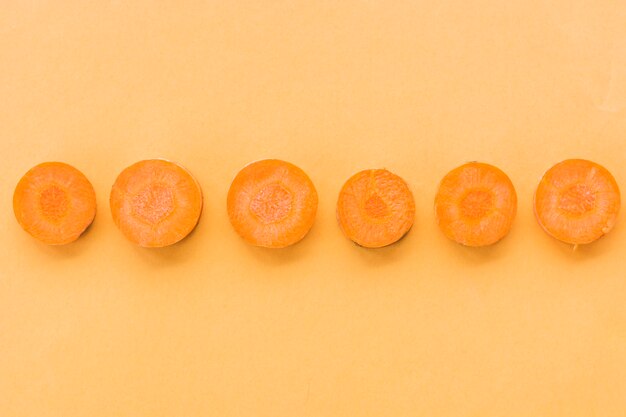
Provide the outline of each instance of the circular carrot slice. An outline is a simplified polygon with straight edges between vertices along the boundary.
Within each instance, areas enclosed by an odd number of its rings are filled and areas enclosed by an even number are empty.
[[[317,192],[312,182],[305,172],[293,164],[279,160],[262,160],[247,165],[235,177],[228,192],[227,207],[229,218],[236,232],[245,240],[253,245],[270,248],[282,248],[300,241],[310,230],[314,222],[318,204]]]
[[[413,196],[405,181],[400,177],[384,169],[372,169],[359,172],[347,180],[340,192],[337,207],[337,216],[339,224],[345,236],[361,246],[369,248],[377,248],[389,245],[399,240],[409,231],[413,224],[415,215],[415,206]]]
[[[94,189],[86,177],[77,169],[67,164],[59,162],[45,162],[34,167],[25,174],[18,183],[14,193],[13,202],[14,213],[20,226],[35,238],[47,244],[54,245],[61,245],[75,241],[87,228],[93,221],[96,211],[96,199]]]
[[[114,222],[129,240],[143,247],[163,247],[171,245],[185,238],[197,225],[202,209],[202,192],[198,183],[187,170],[176,164],[165,160],[145,160],[136,163],[125,169],[117,178],[112,188],[110,199],[111,212]]]
[[[609,171],[597,163],[585,160],[571,159],[558,163],[545,173],[539,184],[534,197],[534,210],[536,218],[543,229],[551,236],[561,241],[572,244],[584,244],[593,242],[610,231],[615,224],[620,207],[620,193],[617,183]]]
[[[494,244],[508,234],[516,214],[517,206],[517,197],[513,184],[505,173],[492,165],[476,162],[470,162],[454,169],[447,174],[441,182],[435,200],[435,210],[438,225],[447,237],[463,245],[476,247]]]

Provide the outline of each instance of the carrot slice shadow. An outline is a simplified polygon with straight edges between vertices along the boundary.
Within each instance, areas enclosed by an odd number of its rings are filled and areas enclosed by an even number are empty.
[[[287,246],[282,248],[278,251],[270,248],[254,245],[245,245],[246,251],[248,253],[256,260],[261,263],[269,266],[278,267],[288,265],[306,258],[314,244],[314,239],[303,239],[296,244]]]
[[[408,233],[405,233],[401,238],[392,244],[381,247],[371,248],[355,244],[352,245],[357,247],[361,250],[353,251],[359,259],[363,262],[372,267],[383,267],[394,264],[411,256],[413,248],[407,240]]]
[[[455,244],[452,242],[448,245],[449,249],[452,253],[447,253],[448,257],[453,257],[460,262],[478,266],[494,262],[504,257],[510,250],[509,246],[511,239],[503,239],[497,243],[499,244],[494,244],[482,246],[472,246],[460,244]]]
[[[58,245],[51,245],[38,242],[41,244],[36,245],[38,251],[46,256],[54,257],[55,260],[59,261],[73,259],[83,255],[91,247],[97,243],[97,240],[91,236],[94,232],[94,224],[98,221],[97,217],[85,230],[81,235],[80,238],[70,244]]]

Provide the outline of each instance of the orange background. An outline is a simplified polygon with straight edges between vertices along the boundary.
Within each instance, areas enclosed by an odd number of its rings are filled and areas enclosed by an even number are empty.
[[[0,9],[0,244],[0,416],[92,416],[623,416],[626,412],[626,230],[621,222],[608,237],[576,251],[545,236],[532,216],[532,193],[543,171],[562,159],[581,156],[606,165],[626,191],[626,3],[620,0],[324,1],[2,1]],[[184,242],[163,250],[144,250],[129,244],[113,225],[108,206],[108,191],[119,172],[136,160],[164,157],[183,164],[198,178],[205,194],[205,210],[197,230]],[[321,199],[317,221],[309,236],[294,248],[272,251],[247,246],[231,229],[224,206],[230,180],[245,163],[265,157],[283,158],[304,168],[316,185]],[[466,249],[447,240],[435,226],[432,204],[438,181],[447,171],[471,159],[499,165],[511,177],[519,196],[519,214],[509,238],[488,249]],[[10,207],[15,184],[31,166],[46,160],[63,160],[82,170],[95,186],[99,212],[91,229],[76,243],[62,248],[40,245],[19,228]],[[405,178],[416,196],[417,214],[414,230],[398,244],[375,252],[357,247],[344,238],[335,223],[335,202],[341,185],[354,171],[383,166]]]

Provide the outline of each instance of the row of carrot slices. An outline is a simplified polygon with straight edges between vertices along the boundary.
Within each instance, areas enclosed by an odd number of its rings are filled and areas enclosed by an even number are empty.
[[[116,179],[110,194],[110,208],[115,223],[129,240],[143,247],[164,247],[180,241],[194,229],[201,215],[203,200],[200,185],[187,170],[170,161],[154,159],[137,162],[124,170]],[[291,163],[279,160],[262,160],[247,165],[235,177],[227,195],[227,210],[232,227],[246,241],[254,245],[271,248],[287,247],[303,239],[314,223],[318,204],[318,195],[312,182],[305,172]],[[536,190],[534,202],[535,215],[542,228],[556,239],[575,245],[593,242],[611,230],[615,224],[620,207],[620,193],[617,183],[609,171],[595,162],[571,158],[557,164],[545,173]],[[448,238],[466,246],[487,246],[495,243],[507,235],[513,223],[517,209],[517,197],[513,184],[504,172],[488,163],[470,162],[454,169],[443,178],[435,198],[435,212],[438,225]],[[92,222],[96,213],[95,192],[89,180],[76,168],[62,162],[45,162],[32,168],[21,178],[14,193],[13,206],[17,221],[29,233],[42,242],[53,245],[67,244],[76,240]],[[413,225],[415,213],[414,199],[406,181],[384,168],[360,171],[349,178],[340,191],[337,206],[337,217],[340,228],[347,237],[359,245],[370,248],[386,247],[402,238]]]

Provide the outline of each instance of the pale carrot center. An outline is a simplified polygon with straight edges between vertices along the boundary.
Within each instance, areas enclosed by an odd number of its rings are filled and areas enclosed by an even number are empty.
[[[372,218],[377,219],[386,217],[389,213],[389,208],[382,198],[377,194],[372,194],[365,202],[364,208],[367,215]]]
[[[69,200],[66,192],[56,185],[51,185],[43,190],[40,196],[40,205],[43,216],[50,221],[56,222],[63,218],[69,207]]]
[[[574,215],[581,215],[589,211],[593,210],[596,205],[596,196],[591,188],[584,184],[575,184],[562,192],[559,201],[559,208],[562,210]]]
[[[291,193],[278,183],[272,183],[263,187],[252,199],[249,206],[250,211],[263,223],[267,224],[279,222],[286,218],[290,213],[292,206],[292,197]]]
[[[174,211],[174,194],[171,188],[162,184],[150,184],[133,198],[133,208],[135,214],[149,224],[155,225],[162,221]]]
[[[493,207],[493,193],[487,190],[479,189],[473,189],[468,192],[461,200],[459,205],[462,216],[471,219],[479,219],[483,217],[491,211]]]

